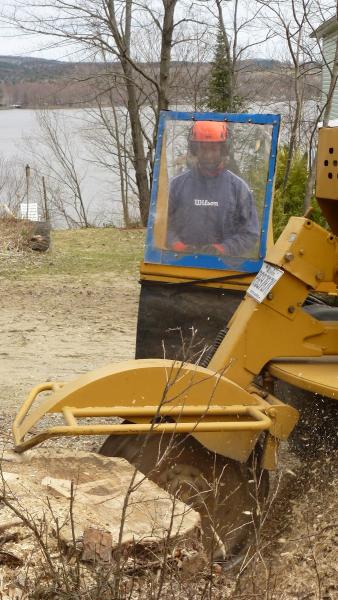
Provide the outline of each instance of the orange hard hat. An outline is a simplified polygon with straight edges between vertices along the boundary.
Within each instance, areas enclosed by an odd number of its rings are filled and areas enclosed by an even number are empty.
[[[193,142],[225,142],[227,135],[227,126],[224,122],[210,121],[196,121],[192,127],[190,141]]]

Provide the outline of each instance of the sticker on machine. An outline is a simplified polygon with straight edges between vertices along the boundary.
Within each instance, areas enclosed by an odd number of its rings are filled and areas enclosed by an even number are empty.
[[[265,299],[271,290],[281,277],[285,271],[276,267],[265,262],[264,262],[259,272],[256,276],[247,290],[247,294],[253,298],[260,303]]]

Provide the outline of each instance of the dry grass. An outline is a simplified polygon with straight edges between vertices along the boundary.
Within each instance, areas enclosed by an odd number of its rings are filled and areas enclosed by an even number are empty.
[[[46,275],[51,276],[65,275],[78,278],[83,275],[94,275],[109,272],[137,275],[138,268],[142,257],[144,240],[144,230],[133,229],[129,230],[121,230],[114,228],[94,228],[70,230],[57,230],[51,232],[51,246],[48,252],[38,253],[30,250],[25,240],[28,233],[23,226],[21,233],[17,224],[10,222],[6,220],[0,221],[0,257],[0,276],[10,279],[34,278]]]
[[[0,250],[1,254],[20,253],[27,251],[30,252],[30,248],[29,244],[33,229],[32,223],[26,220],[19,220],[9,217],[2,217],[0,220]]]

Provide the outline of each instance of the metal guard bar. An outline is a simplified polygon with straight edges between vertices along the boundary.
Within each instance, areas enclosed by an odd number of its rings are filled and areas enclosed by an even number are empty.
[[[61,388],[66,384],[63,382],[45,382],[33,387],[28,396],[20,408],[14,421],[13,426],[13,431],[14,437],[16,440],[17,431],[37,397],[40,393],[48,391],[55,391],[60,388]]]
[[[62,412],[65,425],[51,427],[36,434],[25,440],[20,427],[29,409],[39,393],[56,389],[63,386],[63,383],[56,384],[48,382],[34,388],[21,408],[14,423],[13,430],[15,441],[15,451],[19,453],[33,447],[47,439],[62,436],[85,435],[101,435],[148,434],[165,434],[202,432],[257,431],[270,430],[273,421],[263,412],[265,408],[264,403],[260,406],[246,406],[242,405],[224,406],[207,405],[185,406],[145,406],[141,407],[117,406],[112,408],[102,407],[89,407],[83,408],[63,407]],[[131,423],[88,425],[79,425],[75,417],[115,417],[141,419],[150,418],[153,422],[145,423]],[[175,422],[154,422],[154,418],[169,417],[183,418],[196,417],[195,421]],[[209,420],[216,416],[220,418],[237,417],[236,421]],[[238,417],[246,418],[251,420],[238,420]]]

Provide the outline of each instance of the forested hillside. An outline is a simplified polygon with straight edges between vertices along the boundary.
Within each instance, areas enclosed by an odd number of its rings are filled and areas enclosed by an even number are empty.
[[[68,62],[27,57],[0,56],[0,106],[5,107],[18,104],[23,107],[51,106],[88,105],[95,103],[98,90],[101,90],[100,98],[110,103],[112,94],[115,101],[120,104],[125,97],[124,86],[119,85],[117,90],[106,84],[108,80],[121,77],[121,67],[118,62]],[[292,80],[294,76],[291,64],[268,59],[255,59],[242,61],[239,71],[239,89],[241,94],[252,101],[264,99],[291,100],[294,95]],[[194,106],[206,90],[211,66],[211,62],[202,62],[172,61],[170,69],[170,100],[172,104],[188,103]],[[320,67],[314,63],[312,68],[308,70],[305,94],[307,98],[317,98],[319,94],[320,80]],[[158,74],[160,67],[158,63],[142,63],[142,68],[148,72],[150,77],[154,74]]]

